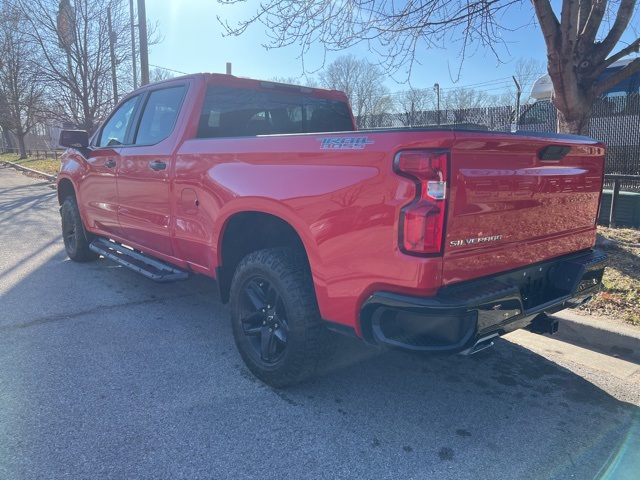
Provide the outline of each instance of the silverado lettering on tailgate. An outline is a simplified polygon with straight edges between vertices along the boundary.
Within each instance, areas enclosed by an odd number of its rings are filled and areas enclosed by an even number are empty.
[[[502,235],[495,235],[491,236],[487,236],[483,237],[471,238],[463,240],[456,240],[450,241],[450,246],[453,247],[478,244],[499,241],[501,241],[503,237]]]

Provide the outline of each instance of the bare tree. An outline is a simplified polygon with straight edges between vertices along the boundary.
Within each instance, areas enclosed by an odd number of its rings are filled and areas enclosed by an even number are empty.
[[[154,67],[150,72],[150,83],[154,83],[174,78],[175,75],[169,70],[164,68]]]
[[[82,0],[71,4],[69,0],[14,0],[20,5],[23,17],[28,24],[27,32],[34,47],[42,52],[43,60],[41,66],[44,79],[51,94],[51,105],[50,116],[84,129],[90,132],[94,131],[98,123],[113,107],[111,60],[109,48],[109,35],[106,14],[108,6],[111,10],[118,82],[124,83],[124,92],[130,88],[130,71],[129,63],[131,56],[128,3],[123,0]]]
[[[527,104],[530,99],[530,95],[531,89],[536,80],[545,73],[545,66],[541,61],[531,58],[527,59],[523,58],[519,58],[515,65],[514,77],[520,86],[521,88],[521,103]],[[510,89],[514,96],[517,95],[517,89],[515,87]]]
[[[311,77],[306,77],[303,79],[295,77],[281,77],[277,76],[270,79],[272,82],[285,84],[292,85],[297,85],[309,87],[314,88],[318,86],[318,82],[315,78]]]
[[[362,59],[358,59],[353,55],[343,55],[332,62],[320,75],[320,84],[326,88],[344,91],[348,98],[360,126],[367,125],[373,118],[389,111],[392,107],[388,88],[381,83],[386,79],[381,68]]]
[[[455,88],[444,92],[442,96],[442,105],[444,109],[451,110],[459,110],[479,108],[487,106],[491,103],[491,96],[484,91],[461,87],[462,88]]]
[[[9,130],[10,126],[9,121],[4,112],[8,112],[8,107],[6,99],[0,90],[0,147],[4,149],[5,148],[11,148],[12,142],[11,136],[9,134]]]
[[[312,2],[301,2],[297,0],[264,0],[251,17],[233,26],[219,19],[230,35],[240,35],[252,24],[263,24],[271,40],[267,47],[274,48],[297,44],[301,46],[302,56],[315,44],[321,43],[326,50],[341,50],[364,42],[371,51],[378,53],[387,70],[396,72],[402,69],[409,76],[419,51],[429,48],[441,48],[456,43],[461,45],[461,58],[466,57],[469,48],[490,48],[499,57],[499,48],[505,44],[509,31],[522,25],[510,25],[505,22],[505,13],[512,7],[523,8],[523,0],[408,0],[404,2],[390,2],[386,0],[319,0]],[[531,18],[536,17],[547,46],[547,69],[554,85],[555,95],[554,102],[560,112],[559,127],[562,132],[586,133],[592,107],[597,96],[613,85],[640,69],[640,57],[605,80],[599,80],[599,75],[615,61],[638,50],[640,40],[637,36],[626,46],[620,47],[620,41],[634,16],[635,0],[563,0],[554,4],[559,11],[555,12],[550,0],[531,0],[532,7]],[[246,0],[217,0],[223,4],[235,4]]]
[[[435,93],[431,88],[423,89],[418,89],[412,88],[402,92],[396,97],[397,110],[400,114],[400,118],[404,126],[413,126],[420,122],[423,112],[436,109],[436,98]]]
[[[2,98],[0,114],[0,123],[17,137],[20,158],[27,158],[25,142],[25,137],[40,120],[42,115],[45,90],[40,78],[39,59],[33,50],[26,36],[24,23],[11,2],[6,2],[1,6],[0,33],[0,97]]]
[[[574,133],[587,133],[591,114],[596,97],[617,83],[640,69],[640,57],[636,59],[612,75],[604,79],[599,79],[600,75],[614,62],[638,50],[640,46],[640,38],[636,38],[631,43],[613,53],[633,18],[636,0],[622,0],[611,2],[604,0],[563,0],[560,18],[556,15],[549,0],[532,0],[547,46],[548,72],[554,86],[555,95],[553,101],[559,112],[558,119],[559,130]]]
[[[475,110],[480,108],[489,106],[493,100],[490,95],[485,92],[471,88],[456,88],[444,92],[442,99],[442,104],[444,109],[450,111],[453,115],[454,119],[454,123],[458,124],[470,121],[469,115],[471,110]]]

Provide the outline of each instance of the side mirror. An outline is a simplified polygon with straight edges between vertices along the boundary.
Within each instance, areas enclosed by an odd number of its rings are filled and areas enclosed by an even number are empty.
[[[70,148],[74,148],[80,150],[86,149],[88,147],[89,143],[88,133],[83,130],[62,130],[60,134],[59,141],[59,146]]]

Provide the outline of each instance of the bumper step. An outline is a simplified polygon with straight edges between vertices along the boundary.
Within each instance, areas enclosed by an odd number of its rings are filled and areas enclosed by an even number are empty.
[[[490,277],[441,288],[437,295],[432,297],[413,296],[383,291],[373,293],[365,302],[360,313],[363,334],[368,341],[375,344],[382,344],[411,351],[438,353],[474,353],[491,346],[493,337],[521,328],[529,327],[536,332],[554,334],[558,329],[558,322],[547,315],[566,308],[576,307],[587,301],[600,288],[607,257],[605,253],[596,250],[588,252],[582,252],[530,265]]]
[[[156,282],[171,282],[185,280],[189,278],[189,273],[186,271],[131,249],[119,243],[102,238],[98,238],[91,243],[89,247],[93,251]]]

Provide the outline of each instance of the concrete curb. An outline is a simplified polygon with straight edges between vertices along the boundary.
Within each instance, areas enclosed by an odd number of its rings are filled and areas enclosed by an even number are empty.
[[[15,169],[18,170],[36,175],[39,177],[45,178],[50,181],[55,182],[57,177],[56,175],[51,175],[40,172],[8,161],[3,160],[2,163]]]
[[[608,355],[614,356],[640,365],[640,329],[625,325],[603,320],[590,316],[582,316],[567,310],[552,315],[560,321],[558,333],[552,338]]]

